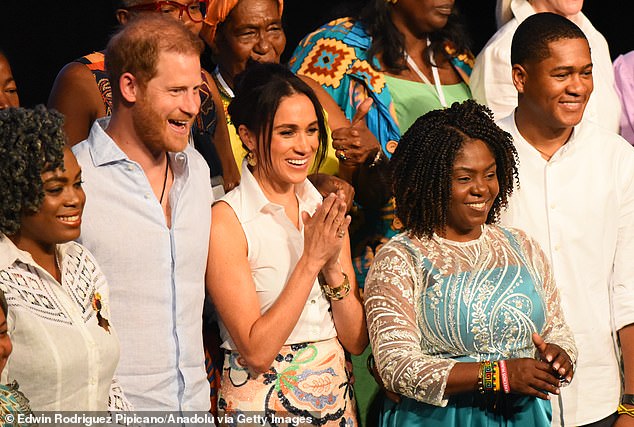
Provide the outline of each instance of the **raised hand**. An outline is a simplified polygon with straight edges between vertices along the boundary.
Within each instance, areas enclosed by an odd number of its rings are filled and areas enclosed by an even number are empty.
[[[533,333],[532,337],[533,342],[539,353],[542,360],[550,364],[552,369],[560,379],[569,383],[571,381],[574,374],[572,361],[566,352],[562,348],[555,344],[545,342],[541,336],[537,333]]]
[[[368,129],[365,125],[364,119],[370,109],[373,102],[371,98],[366,98],[358,107],[349,127],[341,127],[332,131],[332,144],[336,151],[336,155],[343,164],[349,166],[362,164],[367,161],[368,157],[377,153],[381,148],[376,138]]]

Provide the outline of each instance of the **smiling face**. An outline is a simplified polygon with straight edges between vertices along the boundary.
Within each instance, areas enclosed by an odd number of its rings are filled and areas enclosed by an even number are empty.
[[[444,28],[453,9],[454,5],[454,0],[400,0],[393,6],[391,18],[394,23],[401,32],[409,31],[416,36],[420,36],[440,30]]]
[[[269,150],[270,164],[270,169],[262,166],[266,161],[262,153],[258,153],[252,137],[249,144],[252,151],[254,150],[257,158],[257,165],[253,171],[258,181],[265,182],[274,187],[282,189],[303,182],[307,176],[319,145],[319,127],[314,105],[306,95],[297,93],[281,99],[274,117],[271,139]]]
[[[279,9],[279,4],[277,0],[240,0],[230,13],[226,21],[220,25],[215,37],[214,55],[217,62],[228,76],[230,81],[238,74],[245,70],[248,60],[278,63],[285,47],[286,40],[282,25],[282,19]]]
[[[481,226],[486,222],[488,214],[499,192],[499,186],[496,171],[496,161],[491,151],[483,141],[475,139],[466,141],[458,153],[454,162],[451,180],[451,198],[449,204],[446,229],[444,233],[438,233],[448,239],[456,241],[467,241],[477,239],[481,233]]]
[[[19,100],[16,83],[13,77],[11,68],[9,63],[5,56],[0,53],[0,109],[11,107],[19,107]]]
[[[586,106],[593,89],[592,64],[589,46],[584,38],[554,40],[549,45],[550,56],[543,60],[522,65],[513,65],[513,80],[519,94],[518,112],[522,117],[522,121],[534,127],[546,128],[555,133],[571,131],[573,126],[577,125],[581,120]]]
[[[19,233],[19,240],[13,240],[19,248],[32,253],[35,248],[49,252],[58,244],[64,243],[78,238],[80,234],[81,218],[85,202],[85,197],[81,181],[81,170],[75,157],[69,149],[64,148],[64,164],[65,170],[59,169],[52,171],[44,172],[42,175],[44,198],[36,214],[24,215],[21,220],[21,225]]]
[[[168,151],[173,152],[183,151],[187,145],[191,127],[200,107],[200,99],[199,90],[201,83],[201,71],[199,57],[195,55],[170,52],[161,52],[158,59],[156,75],[146,83],[138,82],[138,94],[133,111],[133,121],[136,133],[139,137],[151,151],[158,152]]]

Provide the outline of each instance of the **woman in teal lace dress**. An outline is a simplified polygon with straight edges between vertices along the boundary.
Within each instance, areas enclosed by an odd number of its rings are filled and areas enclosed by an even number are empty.
[[[418,119],[403,137],[392,159],[397,214],[406,229],[379,250],[367,278],[365,303],[371,340],[379,373],[387,388],[402,395],[400,403],[386,402],[381,417],[381,425],[392,426],[547,426],[551,424],[550,397],[559,393],[559,388],[572,379],[576,350],[571,332],[564,320],[558,294],[547,260],[536,242],[520,230],[495,225],[500,210],[504,207],[517,179],[516,153],[510,136],[495,125],[488,110],[472,100],[444,110],[433,111]]]

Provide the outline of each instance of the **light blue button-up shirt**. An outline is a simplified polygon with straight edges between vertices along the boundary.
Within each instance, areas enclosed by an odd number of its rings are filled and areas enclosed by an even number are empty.
[[[172,209],[171,228],[167,227],[163,211],[140,164],[129,159],[105,131],[108,119],[101,119],[93,125],[88,139],[72,148],[81,166],[87,200],[84,212],[80,241],[95,255],[110,284],[112,322],[116,324],[121,343],[121,354],[117,375],[128,398],[137,410],[159,410],[206,411],[210,408],[209,387],[205,374],[202,336],[202,310],[205,292],[204,279],[207,260],[212,198],[208,167],[202,157],[190,145],[182,152],[168,154],[175,179],[168,197]]]

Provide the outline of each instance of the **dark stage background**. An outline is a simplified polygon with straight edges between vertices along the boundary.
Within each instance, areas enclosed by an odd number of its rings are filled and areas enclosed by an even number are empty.
[[[113,0],[65,0],[49,1],[0,0],[2,17],[0,25],[0,48],[9,56],[18,85],[22,106],[31,107],[39,103],[46,103],[50,89],[57,73],[64,64],[87,53],[103,48],[115,27]],[[363,0],[336,1],[332,0],[307,1],[303,0],[285,0],[284,22],[287,33],[287,48],[284,59],[288,57],[301,37],[333,17],[344,16],[346,10],[364,4]],[[631,22],[631,0],[586,0],[583,11],[608,40],[613,58],[634,48],[634,32]],[[495,30],[494,13],[495,0],[455,0],[461,11],[473,42],[472,47],[476,55]]]

